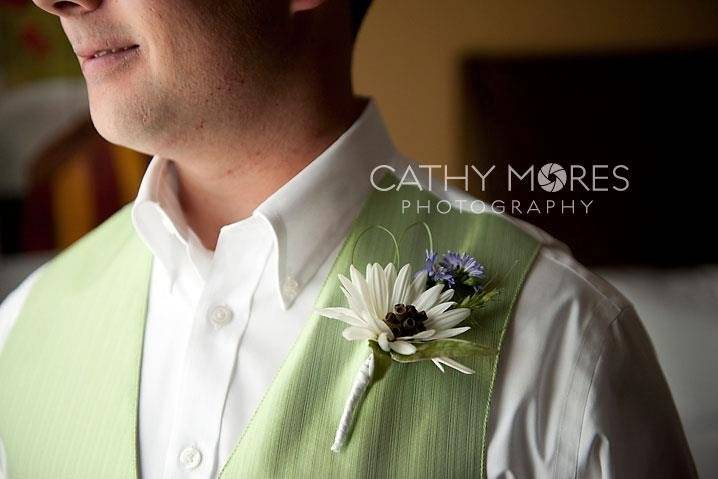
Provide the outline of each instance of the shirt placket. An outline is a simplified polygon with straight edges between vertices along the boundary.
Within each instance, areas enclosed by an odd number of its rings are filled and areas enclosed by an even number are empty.
[[[252,298],[262,274],[271,249],[272,241],[266,225],[259,218],[250,218],[221,232],[214,258],[195,310],[192,329],[186,353],[178,403],[165,461],[165,478],[211,478],[218,468],[217,459],[223,412],[236,361],[237,351],[251,315]]]

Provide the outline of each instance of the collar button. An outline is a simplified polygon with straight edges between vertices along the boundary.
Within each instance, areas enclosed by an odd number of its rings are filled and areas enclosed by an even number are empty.
[[[297,281],[291,276],[287,276],[284,281],[282,289],[284,294],[289,299],[295,299],[299,292],[299,285]]]

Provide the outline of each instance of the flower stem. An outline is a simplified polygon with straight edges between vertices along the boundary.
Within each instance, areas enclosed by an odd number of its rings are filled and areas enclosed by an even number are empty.
[[[416,226],[423,226],[428,240],[428,251],[434,251],[433,235],[432,234],[431,229],[427,223],[423,221],[418,221],[406,227],[399,237],[398,244],[401,245],[403,239],[405,234],[411,229]]]
[[[368,232],[373,229],[378,229],[388,234],[392,241],[394,248],[394,262],[398,265],[400,257],[399,245],[395,236],[390,230],[385,227],[381,225],[371,225],[359,233],[353,245],[351,255],[351,260],[352,264],[356,264],[355,261],[355,252],[361,238]]]
[[[366,359],[357,373],[354,379],[351,391],[347,399],[335,436],[334,442],[330,450],[335,453],[339,452],[346,442],[355,416],[373,376],[374,366],[374,356],[372,352]]]

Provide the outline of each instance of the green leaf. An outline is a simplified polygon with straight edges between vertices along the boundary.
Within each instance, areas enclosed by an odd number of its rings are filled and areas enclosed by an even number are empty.
[[[394,360],[401,363],[408,363],[431,359],[443,356],[455,359],[466,357],[481,355],[494,355],[498,352],[496,349],[481,345],[470,341],[458,339],[443,339],[416,345],[417,351],[411,355],[403,355],[392,352],[390,357]]]
[[[374,356],[374,372],[371,380],[372,384],[376,383],[382,379],[391,365],[392,360],[390,355],[386,351],[382,350],[376,341],[368,341]]]
[[[492,289],[477,293],[471,296],[465,297],[458,306],[459,307],[472,309],[472,311],[483,308],[490,302],[498,295],[500,294],[500,289]]]
[[[485,327],[481,320],[481,310],[500,294],[500,289],[492,289],[477,293],[464,299],[457,307],[470,309],[471,313],[469,317],[465,320],[465,324],[474,328],[481,328]]]

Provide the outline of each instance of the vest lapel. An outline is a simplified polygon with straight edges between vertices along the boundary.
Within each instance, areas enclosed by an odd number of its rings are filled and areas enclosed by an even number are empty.
[[[0,435],[5,442],[10,478],[89,478],[126,479],[137,475],[137,413],[139,377],[151,260],[150,253],[133,233],[128,207],[55,259],[42,274],[33,288],[0,356]]]

